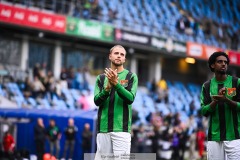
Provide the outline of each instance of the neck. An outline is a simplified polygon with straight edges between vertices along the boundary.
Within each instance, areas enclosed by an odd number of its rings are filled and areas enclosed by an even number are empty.
[[[215,77],[217,81],[222,81],[226,80],[227,76],[226,74],[216,74],[215,72]]]
[[[118,73],[123,71],[124,69],[123,65],[119,66],[114,66],[116,65],[111,64],[111,69],[116,70],[116,68]]]

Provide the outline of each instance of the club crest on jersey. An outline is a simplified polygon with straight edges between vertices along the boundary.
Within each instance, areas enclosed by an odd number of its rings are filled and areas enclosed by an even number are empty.
[[[236,88],[227,88],[227,95],[233,97],[231,96],[236,96]]]
[[[120,84],[124,87],[127,87],[128,85],[128,80],[120,80]]]

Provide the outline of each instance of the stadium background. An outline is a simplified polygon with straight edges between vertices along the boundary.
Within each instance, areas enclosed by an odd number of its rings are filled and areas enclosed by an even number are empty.
[[[127,60],[125,67],[138,75],[141,95],[144,95],[151,82],[157,82],[162,79],[166,79],[169,89],[169,101],[173,103],[167,108],[181,108],[167,111],[165,112],[181,112],[183,122],[188,117],[182,107],[188,108],[193,99],[196,106],[196,110],[200,108],[199,97],[201,84],[213,75],[208,68],[206,61],[211,53],[217,50],[222,50],[229,54],[231,65],[229,69],[229,73],[236,76],[240,76],[240,48],[239,41],[240,17],[239,0],[219,1],[215,2],[211,0],[203,4],[200,0],[191,1],[187,0],[171,0],[167,1],[149,0],[116,0],[112,1],[100,0],[79,1],[75,0],[68,1],[64,0],[0,0],[0,36],[1,92],[2,100],[0,112],[1,118],[0,138],[2,138],[4,127],[8,124],[12,124],[17,144],[17,149],[27,149],[34,155],[34,143],[32,129],[37,117],[45,117],[44,121],[47,125],[49,118],[56,118],[60,126],[66,126],[68,116],[74,117],[81,133],[84,122],[90,122],[92,131],[94,132],[94,120],[96,111],[83,111],[79,109],[69,107],[66,102],[56,109],[47,109],[43,104],[42,107],[31,106],[32,110],[24,109],[22,105],[27,99],[21,99],[21,86],[19,86],[20,94],[16,94],[10,99],[5,96],[5,92],[13,92],[9,86],[10,80],[16,82],[23,81],[27,75],[32,77],[34,65],[38,63],[44,65],[46,70],[52,70],[55,78],[59,79],[62,67],[69,68],[71,65],[74,69],[81,68],[87,68],[91,76],[89,80],[90,91],[93,89],[96,75],[103,72],[104,67],[109,66],[108,56],[109,50],[115,44],[122,44],[127,49]],[[165,111],[151,100],[145,99],[140,103],[135,103],[134,107],[140,114],[140,123],[147,123],[144,119],[150,112]],[[79,145],[75,147],[75,159],[79,159],[81,155],[81,137],[79,133],[78,138]],[[195,62],[190,64],[185,61],[187,57],[194,58]],[[184,18],[184,28],[180,23]],[[61,143],[62,147],[64,143],[64,137]],[[4,93],[3,86],[7,88]],[[5,109],[10,107],[18,109]],[[92,151],[96,148],[93,144]],[[183,94],[184,98],[178,94]]]

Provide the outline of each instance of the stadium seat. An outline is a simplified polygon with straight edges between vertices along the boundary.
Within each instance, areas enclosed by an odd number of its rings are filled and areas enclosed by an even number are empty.
[[[37,105],[37,103],[35,99],[31,97],[28,97],[26,100],[34,109]]]

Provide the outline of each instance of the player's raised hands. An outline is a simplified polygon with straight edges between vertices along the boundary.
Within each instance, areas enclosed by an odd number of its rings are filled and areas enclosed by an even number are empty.
[[[115,86],[118,82],[118,80],[117,69],[114,70],[110,68],[107,68],[103,71],[106,73],[104,73],[106,77],[107,77],[109,82],[113,85]]]

